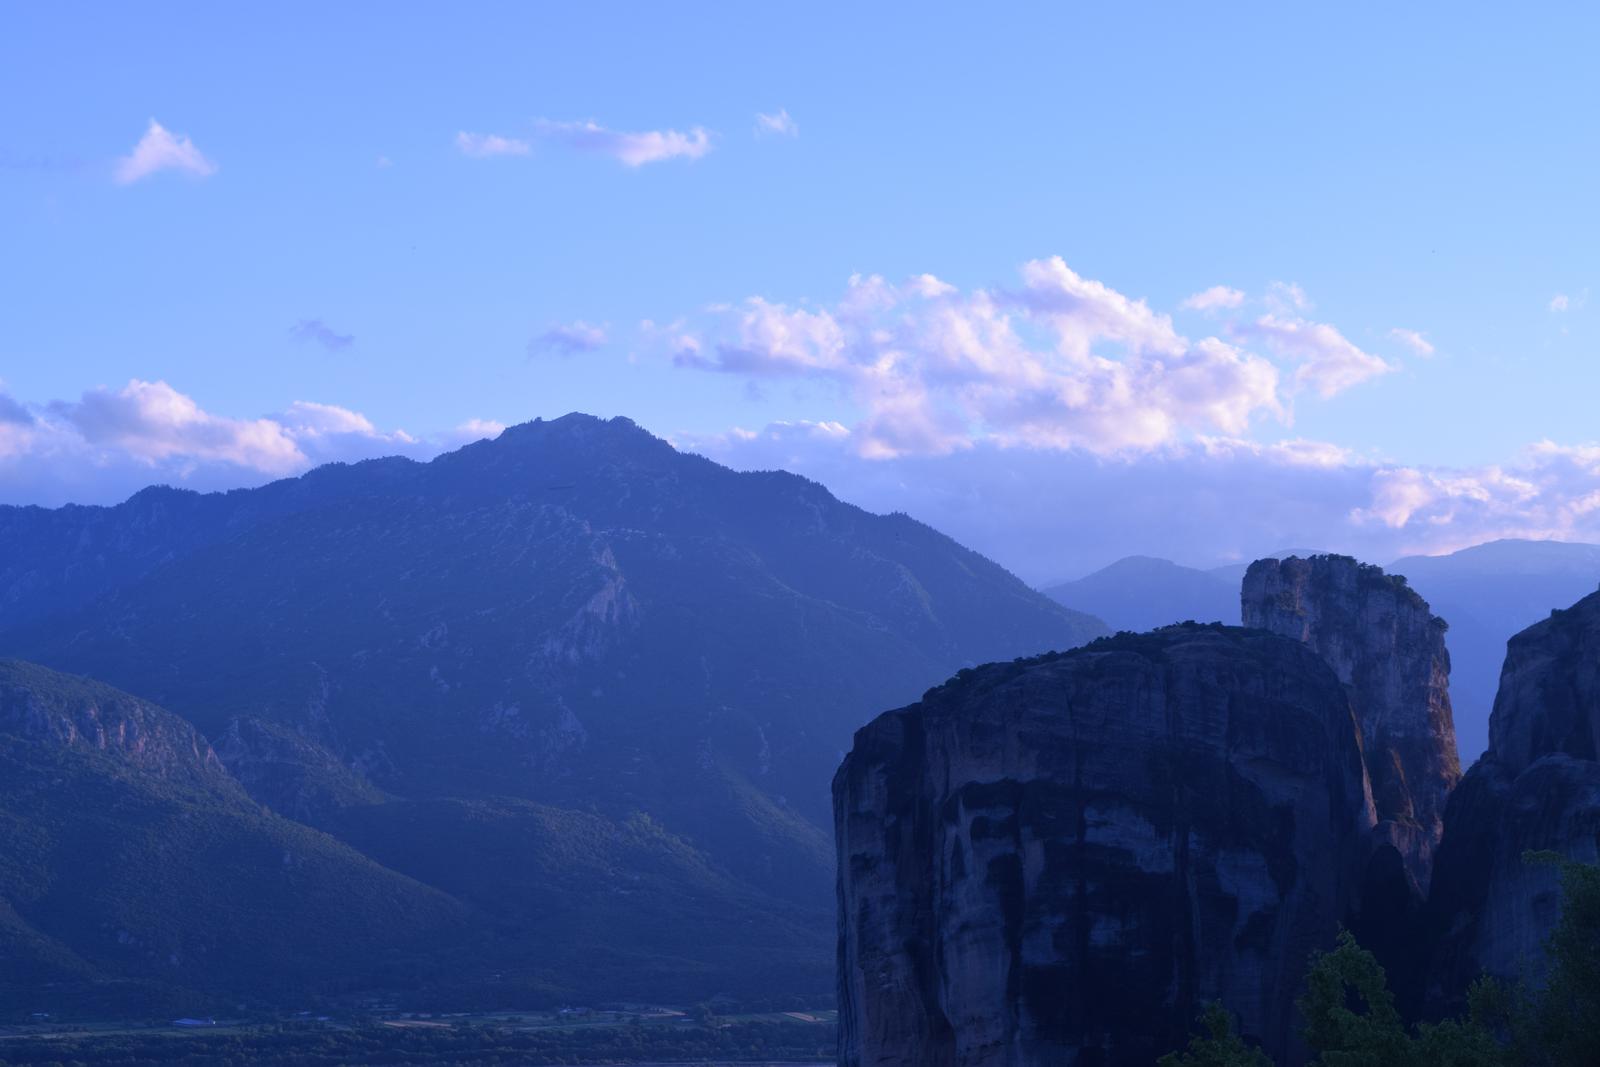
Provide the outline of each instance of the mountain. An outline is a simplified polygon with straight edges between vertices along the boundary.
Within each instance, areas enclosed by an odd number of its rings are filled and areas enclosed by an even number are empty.
[[[153,488],[114,508],[0,509],[0,650],[112,683],[181,715],[214,741],[225,768],[259,800],[463,901],[504,936],[456,979],[553,995],[608,986],[613,999],[695,999],[730,990],[757,997],[830,987],[832,882],[827,781],[854,728],[965,665],[1076,646],[1105,628],[1031,590],[1000,567],[904,515],[873,515],[838,501],[819,485],[783,472],[737,473],[671,447],[629,422],[574,415],[521,425],[425,464],[394,458],[322,469],[257,489],[205,495]]]
[[[1545,947],[1561,911],[1560,869],[1529,854],[1549,851],[1590,865],[1600,860],[1600,657],[1600,593],[1591,593],[1568,609],[1559,610],[1510,639],[1492,715],[1488,751],[1467,773],[1449,801],[1436,871],[1436,891],[1430,903],[1431,925],[1439,944],[1434,963],[1434,990],[1439,998],[1459,997],[1466,983],[1484,971],[1506,980],[1541,980]],[[1562,549],[1566,561],[1580,554]]]
[[[1144,556],[1129,556],[1083,578],[1044,589],[1044,593],[1064,605],[1102,619],[1115,631],[1139,632],[1182,621],[1220,621],[1232,624],[1239,622],[1239,580],[1228,581],[1211,572],[1185,567],[1167,560]]]
[[[1600,545],[1570,542],[1507,539],[1490,542],[1441,556],[1412,556],[1395,561],[1388,569],[1406,575],[1412,584],[1450,624],[1448,640],[1454,665],[1452,690],[1461,752],[1471,761],[1486,749],[1490,712],[1495,699],[1508,638],[1560,608],[1594,591],[1600,583]]]
[[[1331,942],[1358,892],[1359,864],[1375,821],[1358,733],[1344,685],[1318,654],[1300,642],[1258,630],[1190,623],[1142,635],[1122,633],[1070,652],[966,670],[910,707],[886,713],[861,730],[834,783],[839,876],[840,1064],[846,1067],[1145,1065],[1183,1043],[1200,1006],[1219,998],[1240,1014],[1243,1029],[1283,1062],[1300,1024],[1293,1004],[1308,953]]]
[[[190,724],[160,708],[109,687],[16,661],[0,661],[0,1004],[15,1009],[143,1010],[200,1011],[229,997],[313,997],[351,988],[414,984],[430,972],[429,960],[463,934],[467,910],[446,895],[380,866],[343,843],[259,808],[229,776],[212,750]]]

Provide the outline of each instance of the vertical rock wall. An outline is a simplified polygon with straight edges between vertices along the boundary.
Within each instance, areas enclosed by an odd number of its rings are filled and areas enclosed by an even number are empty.
[[[966,671],[913,706],[883,715],[862,730],[833,783],[839,864],[841,1059],[849,1067],[1029,1067],[1148,1063],[1181,1043],[1202,1004],[1221,998],[1275,1056],[1293,1055],[1294,999],[1309,951],[1330,941],[1356,887],[1356,866],[1374,818],[1356,728],[1343,685],[1321,658],[1299,643],[1233,628],[1186,626],[1102,640],[1078,651]]]
[[[1445,642],[1446,625],[1402,579],[1345,556],[1316,556],[1254,562],[1245,576],[1241,594],[1243,622],[1308,644],[1331,666],[1345,686],[1362,735],[1364,757],[1377,814],[1376,843],[1391,845],[1400,853],[1405,874],[1418,901],[1427,894],[1447,798],[1461,776],[1448,690],[1450,662]]]
[[[1523,860],[1525,852],[1549,850],[1586,863],[1600,861],[1600,593],[1595,593],[1510,639],[1490,724],[1490,749],[1463,778],[1448,806],[1430,910],[1439,945],[1430,988],[1436,1001],[1450,1004],[1481,972],[1538,982],[1543,972],[1543,945],[1559,917],[1562,902],[1556,868]]]

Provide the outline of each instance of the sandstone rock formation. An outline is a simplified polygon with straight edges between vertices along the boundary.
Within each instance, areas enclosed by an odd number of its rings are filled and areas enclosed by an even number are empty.
[[[1429,908],[1440,943],[1431,982],[1435,999],[1446,1002],[1458,996],[1480,972],[1539,980],[1543,945],[1559,916],[1561,899],[1555,867],[1523,860],[1525,851],[1549,850],[1586,863],[1600,859],[1600,593],[1595,593],[1518,634],[1510,640],[1491,719],[1489,752],[1470,769],[1450,799]]]
[[[1362,734],[1364,757],[1379,821],[1374,834],[1375,846],[1392,845],[1399,853],[1414,898],[1426,897],[1447,799],[1460,774],[1448,687],[1450,662],[1445,643],[1446,624],[1430,612],[1428,604],[1400,578],[1345,556],[1320,555],[1309,558],[1265,559],[1252,563],[1241,591],[1243,624],[1289,637],[1311,646],[1334,670],[1345,687]]]
[[[1220,998],[1241,1015],[1243,1028],[1279,1057],[1291,1054],[1295,1029],[1293,1002],[1309,951],[1330,941],[1351,897],[1374,814],[1356,725],[1341,681],[1314,651],[1274,635],[1226,627],[1189,625],[1104,639],[1076,651],[968,670],[907,708],[884,714],[860,732],[834,783],[840,919],[840,1063],[852,1067],[965,1067],[1147,1063],[1180,1043],[1202,1003]]]

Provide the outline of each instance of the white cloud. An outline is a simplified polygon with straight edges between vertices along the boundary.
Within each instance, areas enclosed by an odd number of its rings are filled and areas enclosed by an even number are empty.
[[[1549,300],[1548,309],[1552,312],[1566,312],[1572,307],[1572,299],[1566,294],[1562,293],[1558,293]]]
[[[199,462],[220,462],[269,474],[283,474],[304,466],[307,459],[283,424],[271,419],[236,420],[205,413],[194,400],[161,381],[151,382],[134,379],[120,390],[96,389],[85,393],[77,403],[56,403],[51,410],[74,428],[88,445],[109,447],[150,466],[174,457]]]
[[[1415,330],[1397,327],[1389,331],[1390,336],[1404,344],[1416,354],[1425,358],[1430,357],[1435,354],[1436,348],[1423,334]]]
[[[1234,331],[1237,336],[1262,340],[1268,347],[1298,362],[1295,374],[1295,383],[1314,389],[1322,398],[1328,398],[1373,378],[1392,372],[1395,368],[1379,357],[1363,351],[1347,339],[1333,326],[1296,317],[1267,313],[1251,323],[1235,325]]]
[[[294,474],[323,463],[398,454],[422,460],[461,443],[498,433],[500,425],[475,419],[437,437],[420,438],[398,429],[384,432],[360,412],[332,404],[297,400],[281,412],[252,419],[215,414],[165,382],[134,379],[119,389],[98,388],[86,391],[76,400],[24,406],[0,391],[0,501],[49,504],[117,501],[146,485],[161,482],[205,490],[233,488]]]
[[[118,159],[113,173],[114,179],[118,184],[130,184],[164,170],[175,170],[200,178],[208,177],[217,172],[217,166],[201,153],[187,135],[174,135],[152,117],[144,134],[129,154]]]
[[[695,127],[685,133],[672,129],[634,132],[610,130],[591,121],[575,122],[558,122],[540,119],[536,127],[541,136],[579,150],[607,156],[635,169],[645,164],[677,158],[699,159],[711,150],[711,135],[703,128]]]
[[[591,325],[579,320],[568,324],[553,325],[530,342],[529,347],[530,355],[542,350],[555,352],[564,355],[570,355],[596,351],[608,342],[608,332],[604,327]]]
[[[1229,324],[1226,336],[1192,339],[1179,333],[1169,315],[1073,270],[1059,256],[1023,263],[1019,288],[961,290],[928,274],[897,285],[877,276],[853,276],[844,297],[829,306],[796,306],[757,296],[663,328],[647,328],[679,365],[759,378],[792,377],[833,383],[858,414],[849,445],[864,457],[951,453],[984,441],[1012,447],[1082,449],[1100,453],[1150,449],[1199,436],[1239,437],[1263,419],[1288,420],[1290,397],[1305,387],[1326,398],[1393,369],[1381,359],[1362,351],[1330,325],[1270,313],[1248,324]],[[1217,308],[1234,304],[1234,289],[1201,301]],[[1240,346],[1258,340],[1282,362]]]
[[[1235,309],[1241,306],[1247,295],[1241,290],[1221,285],[1217,285],[1192,295],[1181,302],[1180,307],[1187,310],[1206,311],[1225,309]]]
[[[494,420],[478,419],[471,419],[457,425],[449,435],[451,442],[464,444],[479,440],[497,438],[506,428],[505,424]]]
[[[495,134],[481,134],[462,131],[456,135],[456,146],[462,154],[472,158],[483,159],[510,156],[525,156],[531,153],[531,146],[524,141]]]
[[[757,113],[756,118],[757,122],[756,131],[758,135],[774,135],[792,137],[798,137],[799,133],[798,127],[785,108],[780,110],[774,114],[762,113]]]

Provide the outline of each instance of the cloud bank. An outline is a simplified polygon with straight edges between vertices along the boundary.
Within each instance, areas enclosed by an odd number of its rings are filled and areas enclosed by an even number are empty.
[[[944,456],[908,455],[872,463],[860,460],[848,427],[830,422],[791,422],[703,437],[682,436],[675,441],[738,469],[788,469],[820,481],[843,498],[874,511],[902,510],[1005,564],[1039,585],[1080,576],[1126,555],[1148,553],[1203,567],[1292,548],[1334,550],[1383,563],[1408,554],[1446,552],[1503,536],[1600,542],[1600,444],[1567,447],[1541,441],[1503,465],[1459,469],[1407,467],[1362,458],[1336,446],[1294,439],[1264,445],[1223,437],[1168,445],[1135,457],[1003,447],[990,441]]]

